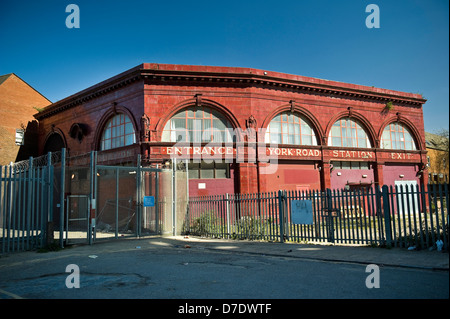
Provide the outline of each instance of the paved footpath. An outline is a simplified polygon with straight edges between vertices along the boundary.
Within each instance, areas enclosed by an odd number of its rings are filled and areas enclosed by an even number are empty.
[[[194,247],[205,249],[228,250],[244,253],[262,254],[276,256],[284,256],[326,261],[359,263],[366,264],[375,264],[387,266],[417,268],[436,270],[449,270],[449,256],[448,252],[439,252],[435,250],[408,250],[404,248],[394,248],[388,249],[363,246],[350,246],[311,244],[283,243],[276,243],[255,241],[212,239],[193,237],[185,238],[180,236],[167,238],[167,240],[174,240],[185,243]]]
[[[58,251],[45,253],[29,252],[14,253],[0,256],[0,299],[37,298],[157,298],[222,298],[227,288],[234,293],[235,298],[242,298],[247,290],[253,292],[252,298],[268,298],[266,292],[279,293],[273,298],[291,298],[285,288],[289,287],[298,292],[296,298],[318,298],[324,289],[349,298],[370,298],[374,292],[361,285],[367,275],[364,271],[365,265],[374,264],[395,270],[382,276],[387,280],[383,286],[392,288],[388,292],[392,298],[398,298],[409,291],[395,292],[396,274],[401,274],[444,278],[448,284],[449,253],[427,250],[417,251],[395,248],[390,249],[352,246],[260,242],[256,241],[211,239],[179,236],[174,237],[150,237],[138,239],[133,238],[98,242],[93,245],[80,245]],[[69,274],[64,271],[69,263],[79,265],[83,284],[86,289],[67,289],[64,283]],[[276,275],[276,267],[283,267],[285,273],[272,280],[258,277],[267,276],[268,266]],[[321,288],[308,273],[315,273],[323,286],[331,279],[329,287]],[[344,276],[349,281],[342,286],[336,276]],[[443,286],[442,280],[438,282],[440,289],[448,295],[448,286]],[[305,267],[303,273],[295,273],[295,264]],[[296,286],[291,284],[295,279],[288,274],[304,277],[297,280]],[[225,279],[223,275],[224,271],[234,276]],[[379,299],[389,295],[373,295]],[[298,287],[308,287],[299,292]],[[437,299],[442,295],[431,294]],[[356,287],[361,287],[359,291],[353,292]],[[220,289],[210,290],[219,285]],[[282,262],[290,259],[291,263]],[[256,286],[262,289],[252,289]],[[349,294],[344,294],[346,288]],[[335,276],[328,276],[332,272]]]
[[[148,237],[139,239],[133,238],[117,240],[100,241],[92,245],[79,245],[69,249],[65,249],[61,251],[45,253],[23,252],[0,256],[0,270],[4,266],[18,260],[25,259],[30,262],[47,258],[56,258],[73,254],[96,253],[119,251],[129,246],[130,241],[134,241],[137,247],[142,243],[147,242],[162,246],[224,251],[272,256],[289,257],[324,261],[358,263],[363,264],[376,264],[386,266],[416,268],[435,270],[449,270],[449,252],[439,252],[435,250],[410,250],[403,248],[393,248],[389,249],[364,246],[332,245],[328,244],[305,244],[239,240],[216,239],[187,236],[171,236],[169,237]]]

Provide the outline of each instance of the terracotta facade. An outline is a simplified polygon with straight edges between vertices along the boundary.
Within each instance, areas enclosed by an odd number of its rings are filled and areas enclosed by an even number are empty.
[[[68,149],[69,155],[86,153],[92,150],[100,150],[100,140],[106,124],[114,114],[126,114],[131,120],[135,132],[136,144],[101,152],[104,163],[135,161],[138,153],[146,165],[163,164],[172,157],[193,161],[195,157],[216,156],[230,159],[230,169],[226,179],[190,179],[190,195],[213,195],[233,192],[248,193],[275,191],[279,189],[300,190],[335,187],[340,188],[350,185],[377,185],[392,184],[399,179],[405,178],[426,184],[428,178],[422,106],[426,101],[422,95],[248,68],[218,67],[157,64],[145,63],[55,103],[34,116],[40,121],[39,150],[41,154],[57,149],[62,145],[51,145],[54,134],[59,135],[61,143]],[[227,145],[211,143],[198,144],[162,142],[162,133],[167,122],[178,112],[189,107],[206,107],[220,113],[231,125],[236,135],[236,141]],[[265,144],[264,133],[273,117],[284,112],[300,115],[310,123],[317,139],[317,145]],[[363,126],[372,147],[368,148],[349,148],[329,146],[328,136],[334,123],[343,118],[354,119]],[[400,123],[410,131],[418,150],[382,149],[380,143],[384,128],[391,123]],[[365,162],[362,168],[337,174],[336,163]],[[389,101],[392,107],[385,107]]]

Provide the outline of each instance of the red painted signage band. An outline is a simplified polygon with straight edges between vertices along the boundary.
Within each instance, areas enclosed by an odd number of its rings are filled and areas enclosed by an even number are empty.
[[[376,161],[377,159],[382,159],[388,161],[403,161],[407,160],[414,161],[420,161],[420,154],[403,153],[393,152],[380,152],[376,153],[372,151],[348,150],[323,150],[324,154],[322,154],[322,150],[316,149],[310,149],[266,147],[265,155],[270,158],[275,157],[282,157],[295,159],[302,158],[314,158],[321,159],[323,155],[336,159],[343,160],[351,160],[358,159],[370,161]],[[252,153],[254,155],[254,148],[249,148],[246,153],[244,148],[236,148],[229,146],[218,147],[198,146],[186,146],[178,147],[175,146],[171,147],[161,147],[161,155],[178,156],[223,156],[227,157]]]

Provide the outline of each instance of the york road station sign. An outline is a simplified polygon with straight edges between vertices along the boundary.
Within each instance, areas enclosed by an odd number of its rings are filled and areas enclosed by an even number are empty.
[[[373,151],[368,150],[342,149],[337,150],[329,149],[307,148],[291,148],[265,147],[257,146],[261,160],[261,155],[271,158],[280,157],[290,159],[313,159],[321,160],[323,157],[338,160],[352,160],[373,161],[380,160],[393,162],[398,161],[403,161],[407,160],[413,162],[420,162],[420,154],[416,153],[400,152],[391,152],[387,150]],[[214,157],[227,158],[235,157],[245,153],[250,154],[252,147],[248,147],[246,151],[244,147],[220,146],[174,146],[170,147],[161,147],[161,155],[189,157],[197,158],[201,157],[210,159]]]

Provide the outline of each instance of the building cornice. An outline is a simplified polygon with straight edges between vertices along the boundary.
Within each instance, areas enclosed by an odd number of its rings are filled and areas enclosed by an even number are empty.
[[[40,112],[34,115],[37,120],[41,120],[63,111],[107,94],[133,83],[141,79],[140,74],[140,68],[134,68],[118,75],[70,96],[54,103],[50,105]]]
[[[385,103],[390,101],[396,104],[401,104],[419,107],[427,101],[421,95],[371,87],[346,83],[299,76],[294,76],[286,74],[250,69],[237,70],[234,72],[220,72],[219,69],[228,69],[221,67],[208,69],[208,67],[203,67],[208,71],[191,69],[187,70],[149,69],[143,69],[140,74],[146,79],[148,84],[160,82],[165,82],[166,85],[173,82],[183,83],[184,82],[195,82],[199,85],[204,85],[216,83],[226,84],[230,86],[234,85],[267,87],[271,89],[281,89],[295,91],[300,93],[313,94],[320,94],[350,98],[355,98]],[[233,70],[242,68],[228,68]]]
[[[427,101],[421,95],[346,83],[260,70],[245,68],[198,66],[159,64],[152,64],[144,63],[107,80],[50,105],[34,116],[39,120],[99,97],[143,79],[145,84],[150,85],[208,86],[249,87],[256,87],[288,91],[296,93],[319,95],[325,95],[339,98],[364,100],[369,102],[384,103],[391,102],[395,104],[413,107],[420,107]]]

